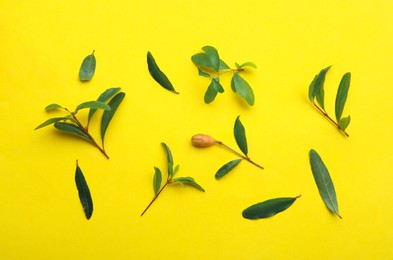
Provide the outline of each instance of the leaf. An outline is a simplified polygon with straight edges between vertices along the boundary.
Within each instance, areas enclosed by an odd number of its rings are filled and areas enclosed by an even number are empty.
[[[218,92],[223,94],[224,90],[220,83],[219,82],[219,78],[212,78],[211,82],[206,92],[205,93],[204,99],[205,103],[209,104],[210,103],[214,100]]]
[[[173,159],[172,154],[169,147],[163,142],[161,143],[165,150],[167,155],[168,169],[168,177],[170,180],[173,176],[174,171],[173,170]]]
[[[230,68],[224,61],[220,59],[220,61],[219,70],[223,70],[230,69]]]
[[[67,120],[70,118],[66,117],[57,117],[55,118],[51,118],[47,120],[43,123],[36,127],[34,130],[36,130],[44,127],[55,123],[62,120]]]
[[[83,81],[89,81],[93,77],[96,67],[96,60],[94,54],[94,50],[93,53],[85,57],[80,68],[79,75],[80,80]]]
[[[202,70],[199,66],[198,68],[198,74],[201,76],[208,78],[210,78],[210,75]]]
[[[90,137],[78,127],[75,125],[67,123],[61,122],[56,122],[54,125],[55,128],[61,131],[62,131],[77,135],[78,136],[83,138],[92,143],[92,141]]]
[[[312,96],[315,97],[316,97],[318,104],[322,107],[320,108],[324,109],[324,85],[326,73],[327,73],[331,66],[328,66],[320,71],[320,72],[317,76],[313,90]]]
[[[80,110],[80,109],[91,108],[96,109],[111,110],[110,106],[102,102],[98,101],[87,101],[89,102],[85,102],[78,105],[74,113],[78,113],[76,112]]]
[[[310,152],[310,162],[313,175],[319,191],[321,197],[325,203],[329,210],[341,218],[339,214],[337,201],[334,186],[328,171],[320,156],[315,150],[311,149]]]
[[[246,135],[245,134],[245,129],[238,116],[235,121],[234,130],[234,135],[238,146],[243,153],[247,156],[248,151]]]
[[[312,81],[309,86],[309,99],[312,103],[314,101],[315,95],[315,86],[316,80],[318,76],[319,75],[315,75],[314,79]]]
[[[237,159],[229,162],[224,165],[216,172],[215,177],[217,180],[221,178],[235,168],[242,160],[243,159]]]
[[[245,99],[247,103],[251,106],[253,106],[255,101],[254,95],[253,91],[248,83],[242,77],[237,74],[239,73],[234,73],[232,78],[231,85],[232,89],[235,89],[238,94],[244,99]]]
[[[86,217],[89,220],[91,218],[93,211],[93,203],[89,188],[86,181],[84,176],[77,162],[77,164],[75,176],[75,180],[81,204],[82,204]]]
[[[221,61],[218,54],[217,50],[214,47],[210,46],[205,46],[201,49],[205,51],[205,53],[200,53],[196,54],[191,57],[192,60],[197,66],[214,70],[214,71],[218,72],[220,68]]]
[[[242,68],[247,67],[245,66],[251,67],[255,69],[257,69],[257,66],[252,62],[246,62],[244,63],[238,66],[240,67],[237,68]]]
[[[351,120],[350,116],[342,118],[341,118],[339,122],[339,126],[342,131],[345,131],[349,124],[350,124],[350,120]]]
[[[153,186],[155,195],[157,195],[158,191],[160,190],[162,179],[162,175],[160,169],[156,167],[154,167],[155,172],[153,180]]]
[[[192,186],[203,192],[205,192],[205,190],[197,183],[195,181],[192,177],[180,177],[175,179],[174,179],[170,182],[176,182],[180,184],[183,184]]]
[[[63,107],[57,104],[52,104],[48,105],[45,109],[47,111],[53,110],[56,109],[64,109]]]
[[[101,94],[97,100],[97,101],[104,102],[105,102],[115,94],[119,91],[120,91],[121,88],[109,88]],[[88,125],[90,121],[90,120],[97,110],[98,109],[91,108],[89,112],[88,119]]]
[[[349,73],[344,74],[342,78],[337,92],[335,104],[335,113],[337,121],[337,122],[341,122],[340,121],[344,108],[348,94],[348,92],[350,84],[351,77],[351,73],[347,72]]]
[[[171,176],[175,176],[175,175],[179,170],[179,166],[180,168],[179,164],[177,164],[174,169],[173,171],[173,175]]]
[[[117,94],[109,101],[108,106],[112,109],[105,111],[104,111],[101,122],[101,137],[102,143],[104,143],[104,139],[108,126],[112,119],[118,108],[125,96],[125,92],[121,92]]]
[[[271,199],[255,204],[245,209],[242,213],[243,217],[247,219],[254,219],[267,218],[276,215],[276,214],[285,210],[291,206],[299,196],[295,197],[286,197]]]
[[[167,77],[160,69],[156,63],[155,59],[154,58],[150,52],[149,53],[148,51],[147,56],[148,69],[150,73],[154,80],[158,83],[164,88],[176,94],[179,94],[174,88],[172,84]]]

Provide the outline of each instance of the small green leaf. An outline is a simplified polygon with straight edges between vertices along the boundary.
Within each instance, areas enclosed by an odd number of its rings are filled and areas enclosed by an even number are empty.
[[[183,184],[192,186],[203,192],[205,191],[199,184],[195,182],[195,180],[191,177],[181,177],[174,179],[170,182],[172,183],[176,182],[180,184]]]
[[[242,68],[247,67],[245,66],[251,67],[255,69],[257,69],[257,66],[252,62],[246,62],[244,63],[238,66],[240,67],[237,68]]]
[[[220,63],[219,70],[223,70],[230,69],[230,68],[224,61],[220,59]]]
[[[234,92],[237,92],[242,98],[246,100],[247,103],[251,106],[253,106],[255,101],[254,95],[253,91],[247,81],[245,81],[242,77],[237,74],[239,73],[234,73],[232,79],[231,84],[231,88],[237,90]]]
[[[344,108],[348,94],[348,92],[350,84],[351,77],[351,73],[347,72],[349,73],[344,74],[342,78],[337,92],[335,104],[335,113],[337,121],[337,122],[341,122],[340,121]]]
[[[93,53],[84,58],[84,59],[80,68],[79,75],[80,80],[83,81],[89,81],[93,77],[96,67],[96,60],[94,54],[94,50]]]
[[[318,153],[312,149],[310,151],[310,162],[313,175],[319,191],[321,197],[325,203],[328,209],[339,217],[342,218],[339,214],[337,200],[335,191],[334,186],[327,168],[326,167]]]
[[[53,110],[56,109],[64,109],[63,107],[57,104],[52,104],[48,105],[45,109],[47,111]]]
[[[163,142],[161,143],[165,150],[167,155],[168,169],[168,177],[170,180],[173,176],[174,171],[173,170],[173,159],[171,151],[169,147]]]
[[[61,131],[62,131],[77,135],[78,136],[83,138],[92,143],[92,141],[90,137],[77,126],[72,124],[61,122],[56,122],[54,125],[55,128]]]
[[[82,204],[85,215],[88,220],[91,218],[93,211],[93,203],[89,188],[86,181],[84,176],[77,162],[77,164],[75,176],[75,180],[81,204]]]
[[[242,212],[242,216],[247,219],[254,219],[267,218],[276,215],[276,214],[285,210],[291,206],[299,196],[295,197],[287,197],[271,199],[255,204],[247,208]]]
[[[171,176],[175,176],[178,171],[179,171],[179,166],[180,168],[179,164],[177,164],[174,169],[173,171],[173,175]]]
[[[201,76],[208,78],[210,78],[210,74],[209,74],[205,72],[199,67],[198,68],[198,74]]]
[[[160,169],[156,167],[154,167],[155,172],[153,180],[153,186],[155,195],[157,194],[160,189],[162,180],[162,175]]]
[[[200,53],[196,54],[191,57],[192,61],[199,67],[201,67],[211,69],[217,72],[219,71],[220,65],[221,64],[219,56],[217,51],[214,47],[210,46],[205,46],[201,49],[205,51],[205,53]]]
[[[216,172],[215,177],[217,180],[221,178],[235,168],[242,160],[243,159],[237,159],[229,162],[224,165]]]
[[[47,120],[43,123],[36,127],[34,130],[40,129],[41,128],[55,123],[62,120],[67,120],[70,118],[66,117],[57,117],[55,118],[51,118]]]
[[[247,141],[245,131],[245,129],[238,116],[235,121],[234,130],[234,134],[236,142],[241,151],[247,156],[248,150]]]
[[[208,88],[205,93],[204,97],[204,101],[207,105],[208,104],[214,101],[218,93],[217,89],[214,87],[213,82],[213,80],[208,87]]]
[[[105,102],[115,94],[119,91],[120,91],[121,88],[109,88],[101,94],[97,100],[97,101],[104,102]],[[90,121],[90,120],[97,110],[98,109],[91,108],[89,112],[88,119],[88,125]]]
[[[313,102],[316,94],[315,91],[315,85],[318,75],[315,75],[314,79],[312,81],[309,86],[309,99],[312,103]]]
[[[164,88],[176,94],[179,94],[174,88],[172,84],[167,77],[160,69],[156,63],[155,59],[154,58],[150,52],[149,53],[148,51],[147,56],[148,69],[150,73],[154,80],[158,83]]]
[[[110,108],[110,110],[105,111],[103,114],[101,122],[101,138],[103,145],[104,143],[104,139],[108,126],[112,119],[118,108],[125,96],[125,92],[121,92],[117,94],[109,101],[108,105]]]
[[[326,73],[327,73],[331,66],[329,66],[321,70],[317,77],[313,90],[312,96],[315,97],[316,97],[318,104],[320,105],[323,110],[324,108],[324,85]]]
[[[85,102],[78,105],[74,113],[78,113],[76,112],[80,110],[80,109],[91,108],[96,109],[111,110],[110,106],[102,102],[98,101],[87,101],[89,102]]]
[[[349,126],[351,118],[350,117],[350,116],[342,118],[341,118],[339,122],[339,126],[342,131],[345,131],[348,126]]]

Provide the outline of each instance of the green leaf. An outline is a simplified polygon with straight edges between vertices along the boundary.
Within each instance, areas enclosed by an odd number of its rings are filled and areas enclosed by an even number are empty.
[[[154,80],[158,83],[164,88],[176,94],[179,94],[174,88],[172,84],[167,77],[160,69],[156,63],[155,59],[154,58],[150,52],[149,53],[148,51],[147,56],[148,69],[150,73]]]
[[[168,169],[168,179],[170,179],[172,178],[174,173],[173,168],[173,159],[171,151],[169,147],[163,142],[161,143],[165,150],[167,155]]]
[[[103,114],[101,122],[101,138],[103,145],[104,143],[104,139],[108,126],[112,119],[118,108],[125,96],[125,92],[121,92],[117,94],[109,101],[108,105],[110,108],[110,110],[105,111]]]
[[[205,51],[205,53],[200,53],[196,54],[191,57],[192,60],[197,66],[205,68],[211,69],[217,72],[219,71],[221,62],[217,51],[214,47],[210,46],[205,46],[201,49]]]
[[[154,167],[155,172],[153,180],[153,186],[155,195],[157,195],[158,191],[160,190],[162,179],[162,175],[160,169],[156,167]]]
[[[326,73],[327,73],[331,66],[329,66],[321,70],[316,79],[314,87],[313,86],[313,91],[312,96],[315,97],[316,97],[318,104],[322,107],[320,108],[324,109],[324,85]]]
[[[345,131],[348,126],[349,126],[351,118],[350,117],[350,116],[342,118],[341,118],[339,122],[339,126],[342,131]]]
[[[55,118],[51,118],[47,120],[43,123],[36,127],[34,130],[36,130],[44,127],[55,123],[62,120],[67,120],[70,118],[66,117],[57,117]]]
[[[96,60],[94,54],[94,50],[93,53],[85,57],[80,68],[79,75],[80,80],[83,81],[89,81],[93,77],[96,67]]]
[[[310,162],[313,175],[319,191],[321,197],[325,203],[328,209],[339,217],[342,218],[339,214],[337,201],[334,186],[328,171],[320,156],[315,150],[311,149],[310,152]]]
[[[97,100],[97,101],[104,102],[105,102],[115,94],[119,91],[120,91],[121,88],[109,88],[101,94]],[[90,120],[97,110],[98,109],[91,108],[89,112],[88,119],[88,125],[90,121]]]
[[[238,66],[240,67],[237,68],[242,68],[247,67],[245,66],[251,67],[255,69],[257,69],[257,66],[252,62],[246,62],[244,63]]]
[[[52,104],[48,105],[45,109],[47,111],[53,110],[56,109],[64,109],[63,107],[57,104]]]
[[[245,209],[242,213],[243,217],[247,219],[254,219],[267,218],[276,215],[276,214],[285,210],[291,206],[299,196],[295,197],[286,197],[271,199],[255,204]]]
[[[315,75],[314,79],[312,81],[309,86],[309,99],[312,103],[313,102],[316,94],[315,91],[315,85],[318,75]]]
[[[80,109],[91,108],[96,109],[111,110],[110,106],[102,102],[98,101],[87,101],[89,102],[85,102],[78,105],[74,113],[78,113],[76,112],[80,110]]]
[[[179,164],[177,164],[174,169],[173,171],[173,175],[171,176],[175,176],[178,171],[179,171],[179,166],[180,168]]]
[[[245,131],[245,129],[238,116],[235,121],[234,130],[234,134],[236,142],[241,151],[247,156],[248,150],[247,141]]]
[[[75,180],[81,204],[82,204],[86,217],[89,220],[91,218],[93,211],[93,203],[89,188],[86,181],[84,176],[77,162],[77,164],[75,176]]]
[[[351,77],[351,73],[347,72],[349,73],[344,74],[342,78],[337,92],[335,104],[335,113],[337,121],[337,122],[341,122],[340,121],[344,108],[348,94],[348,92],[350,84]]]
[[[235,168],[242,160],[243,159],[237,159],[229,162],[224,165],[216,172],[215,177],[217,180],[221,178]]]
[[[205,72],[199,67],[198,68],[198,74],[201,76],[208,78],[210,78],[210,74],[209,74]]]
[[[205,192],[205,190],[197,183],[195,181],[192,177],[180,177],[175,179],[174,179],[170,182],[176,182],[180,184],[183,184],[192,186],[203,192]]]
[[[218,92],[223,94],[224,90],[222,86],[219,82],[219,78],[218,77],[216,78],[212,78],[210,85],[209,85],[207,90],[205,93],[204,99],[205,103],[209,104],[210,103],[214,100]]]
[[[56,122],[54,125],[55,128],[61,131],[63,131],[69,133],[74,134],[85,139],[90,142],[93,143],[90,137],[77,126],[76,125],[62,122]]]
[[[253,91],[248,83],[242,77],[237,74],[239,73],[234,73],[232,79],[231,84],[231,88],[237,90],[234,92],[237,92],[242,98],[246,100],[247,103],[251,106],[253,106],[255,101],[254,95]]]
[[[219,70],[223,70],[230,69],[230,68],[224,61],[220,59],[220,63]]]

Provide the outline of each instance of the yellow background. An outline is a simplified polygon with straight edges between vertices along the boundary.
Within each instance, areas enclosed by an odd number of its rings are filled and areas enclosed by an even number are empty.
[[[17,1],[3,0],[0,5],[0,84],[1,88],[0,219],[0,255],[2,259],[389,259],[393,258],[392,160],[392,140],[393,1],[204,1]],[[48,118],[63,113],[46,113],[43,108],[50,103],[58,103],[71,109],[82,102],[96,99],[106,88],[121,87],[126,96],[108,129],[105,143],[110,161],[88,142],[59,133],[52,126],[36,131],[32,130]],[[222,84],[226,91],[207,106],[202,100],[209,81],[200,76],[189,58],[205,45],[215,46],[226,63],[253,61],[259,68],[243,75],[254,90],[256,100],[254,108],[248,106],[230,90],[230,76],[222,77]],[[343,73],[352,72],[352,81],[344,114],[352,117],[347,139],[308,102],[308,86],[315,74],[328,65],[333,65],[326,78],[326,109],[333,117],[336,90]],[[207,133],[235,148],[233,125],[238,114],[246,129],[250,157],[265,167],[263,171],[245,162],[218,182],[213,175],[220,166],[237,157],[220,147],[198,149],[191,146],[190,137],[197,133]],[[191,188],[168,186],[143,217],[139,215],[153,197],[153,166],[159,167],[165,172],[165,154],[159,142],[168,144],[180,169],[178,176],[191,176],[207,190],[203,193]],[[308,151],[315,148],[326,163],[335,185],[342,220],[329,213],[319,195],[309,166]],[[268,219],[253,221],[243,219],[240,212],[248,206],[268,198],[302,195],[288,210]],[[90,222],[85,219],[74,181],[75,163],[77,159],[90,187],[95,207]],[[171,94],[154,82],[147,70],[146,51],[151,51],[160,67],[167,75],[181,95]],[[78,81],[80,62],[95,49],[97,68],[93,80],[85,84]],[[91,127],[94,135],[98,136],[99,120],[96,116]],[[83,119],[87,111],[80,111]]]

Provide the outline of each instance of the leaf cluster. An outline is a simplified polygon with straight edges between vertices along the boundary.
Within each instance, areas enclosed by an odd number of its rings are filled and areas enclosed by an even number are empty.
[[[230,68],[219,56],[218,51],[214,47],[210,46],[205,46],[201,48],[204,52],[195,54],[191,58],[194,64],[198,67],[198,71],[199,75],[210,79],[210,83],[205,93],[204,98],[205,103],[210,103],[214,101],[218,93],[223,93],[224,89],[220,82],[220,76],[225,73],[232,73],[231,89],[246,101],[248,105],[253,106],[255,101],[254,93],[252,89],[246,80],[238,74],[244,71],[246,67],[257,68],[255,64],[251,62],[246,62],[240,65],[237,63],[235,63],[236,68]]]

